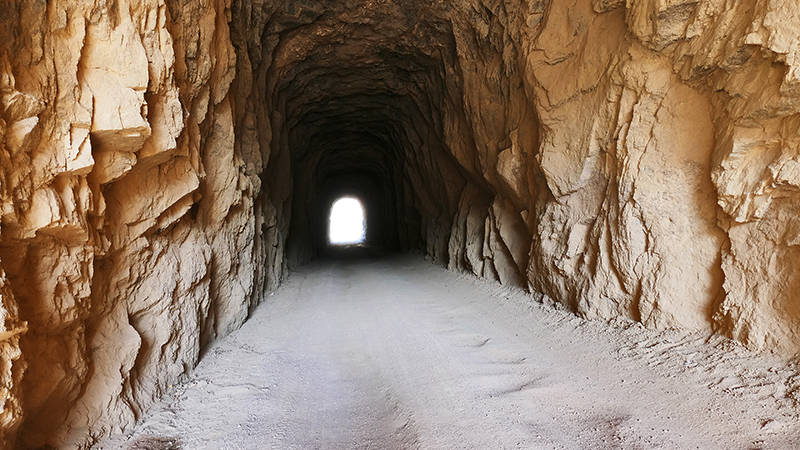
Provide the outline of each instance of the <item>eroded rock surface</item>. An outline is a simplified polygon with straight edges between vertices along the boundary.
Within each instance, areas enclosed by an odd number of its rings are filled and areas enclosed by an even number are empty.
[[[190,2],[139,0],[96,2],[16,0],[0,4],[0,225],[0,340],[3,410],[0,429],[6,448],[81,447],[133,423],[164,389],[194,367],[208,342],[238,327],[287,269],[325,253],[327,210],[339,195],[359,196],[367,206],[368,244],[390,250],[419,249],[452,268],[529,289],[534,300],[559,303],[588,318],[628,317],[655,328],[677,327],[712,331],[790,356],[800,352],[800,246],[800,19],[795,2],[763,0],[669,2],[580,0],[574,2],[462,0],[457,2],[227,0]]]
[[[2,302],[7,315],[3,334],[5,403],[3,428],[8,449],[16,439],[17,448],[76,447],[132,423],[163,389],[196,364],[204,344],[242,323],[264,290],[278,282],[284,265],[272,251],[280,235],[256,230],[261,222],[273,222],[281,209],[258,197],[262,163],[246,166],[235,144],[231,86],[236,64],[228,26],[229,9],[224,5],[155,2],[63,2],[2,4],[3,51],[0,101],[4,134],[2,160],[2,265],[6,272]]]

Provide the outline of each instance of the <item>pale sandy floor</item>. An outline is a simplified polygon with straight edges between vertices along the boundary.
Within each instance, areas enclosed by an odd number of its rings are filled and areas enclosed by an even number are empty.
[[[96,449],[127,448],[150,437],[177,439],[187,449],[800,449],[800,424],[796,399],[800,400],[800,377],[796,369],[768,355],[755,355],[724,339],[675,331],[653,332],[629,322],[605,323],[587,321],[532,301],[525,293],[447,271],[413,254],[382,259],[317,261],[292,274],[280,290],[269,297],[240,330],[215,344],[188,380],[177,387],[131,432],[97,444]]]

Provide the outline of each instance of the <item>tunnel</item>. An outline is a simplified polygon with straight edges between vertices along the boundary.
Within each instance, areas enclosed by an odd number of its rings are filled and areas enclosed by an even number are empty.
[[[287,0],[42,2],[22,0],[0,4],[0,342],[3,410],[0,420],[4,448],[81,448],[136,423],[171,386],[188,376],[216,341],[240,328],[294,271],[334,255],[327,235],[332,202],[345,196],[360,199],[366,212],[365,255],[418,254],[439,267],[523,291],[531,303],[548,305],[587,320],[631,321],[651,330],[678,329],[718,336],[790,359],[800,350],[799,201],[800,110],[798,26],[789,6],[754,0],[733,3],[581,0],[571,3],[543,1]]]
[[[284,48],[307,47],[308,53],[286,59],[269,97],[275,99],[273,108],[281,111],[280,122],[271,122],[272,127],[285,130],[285,151],[290,153],[292,176],[292,214],[287,241],[287,256],[290,266],[301,264],[324,253],[326,213],[333,198],[348,194],[362,198],[369,213],[367,245],[387,251],[407,251],[418,248],[422,241],[420,217],[433,214],[437,221],[448,221],[454,189],[465,184],[465,175],[458,170],[458,162],[444,150],[442,107],[446,59],[453,61],[454,44],[451,37],[440,54],[431,56],[417,46],[434,47],[428,42],[398,42],[406,27],[376,30],[367,24],[351,24],[322,18],[311,26],[327,30],[321,44],[308,45],[288,39],[275,50],[280,56]],[[379,12],[372,20],[376,23],[411,23],[419,20],[412,14],[394,10],[388,17]],[[436,41],[447,39],[447,32],[431,30],[419,36]],[[305,36],[299,35],[295,40],[305,40]]]

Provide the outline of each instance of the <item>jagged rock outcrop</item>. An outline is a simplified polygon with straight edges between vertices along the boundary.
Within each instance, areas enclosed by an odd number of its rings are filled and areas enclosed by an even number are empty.
[[[195,365],[205,343],[241,324],[264,291],[278,282],[284,265],[276,250],[278,233],[264,233],[264,223],[275,223],[280,209],[259,195],[261,163],[251,158],[245,163],[234,139],[236,114],[231,88],[237,59],[230,42],[229,11],[224,4],[160,2],[24,2],[2,4],[2,81],[0,97],[3,135],[2,169],[2,265],[7,274],[2,293],[6,318],[3,341],[5,402],[3,429],[7,448],[16,440],[17,448],[76,447],[133,422],[163,390]]]
[[[765,0],[667,2],[579,0],[574,3],[468,0],[456,2],[220,0],[216,1],[126,0],[88,2],[16,0],[0,4],[0,269],[0,343],[3,410],[0,429],[5,448],[80,447],[132,423],[171,384],[192,368],[209,342],[239,326],[289,268],[326,252],[326,212],[338,195],[357,195],[367,205],[368,243],[389,250],[419,249],[449,267],[529,289],[533,299],[561,304],[588,318],[628,317],[652,327],[702,328],[738,339],[753,347],[794,355],[800,350],[800,273],[800,21],[793,3]]]

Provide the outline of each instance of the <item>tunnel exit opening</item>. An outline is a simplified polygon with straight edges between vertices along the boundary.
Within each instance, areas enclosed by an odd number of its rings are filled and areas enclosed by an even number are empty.
[[[328,241],[330,245],[338,246],[357,245],[364,243],[366,235],[366,216],[364,208],[361,202],[357,199],[353,197],[343,197],[336,200],[332,205],[329,218],[328,237]]]

